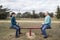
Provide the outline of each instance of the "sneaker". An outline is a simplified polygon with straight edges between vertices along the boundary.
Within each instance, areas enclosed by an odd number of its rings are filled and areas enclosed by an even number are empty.
[[[23,34],[21,32],[18,34]]]
[[[43,37],[46,38],[48,38],[48,36]]]

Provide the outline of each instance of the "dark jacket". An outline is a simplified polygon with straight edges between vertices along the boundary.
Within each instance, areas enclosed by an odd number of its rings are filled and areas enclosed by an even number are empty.
[[[15,17],[11,17],[11,26],[16,25],[16,21]]]

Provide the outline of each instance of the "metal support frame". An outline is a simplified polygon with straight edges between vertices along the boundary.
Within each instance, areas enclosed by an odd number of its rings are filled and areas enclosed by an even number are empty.
[[[32,36],[32,29],[42,29],[40,28],[19,28],[22,29],[29,29],[29,35]]]

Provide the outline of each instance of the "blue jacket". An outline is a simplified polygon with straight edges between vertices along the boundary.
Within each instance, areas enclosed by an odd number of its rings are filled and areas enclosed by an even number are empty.
[[[15,17],[11,17],[11,26],[16,25],[16,21]]]
[[[48,15],[45,17],[44,24],[47,24],[51,26],[51,17]]]

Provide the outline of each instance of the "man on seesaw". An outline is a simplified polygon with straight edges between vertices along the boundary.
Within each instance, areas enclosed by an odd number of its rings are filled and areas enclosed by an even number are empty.
[[[45,15],[45,19],[43,24],[42,22],[42,27],[41,28],[42,34],[44,38],[47,38],[48,36],[46,32],[46,29],[50,29],[51,27],[51,17],[50,17],[48,12],[46,11],[44,15]]]

